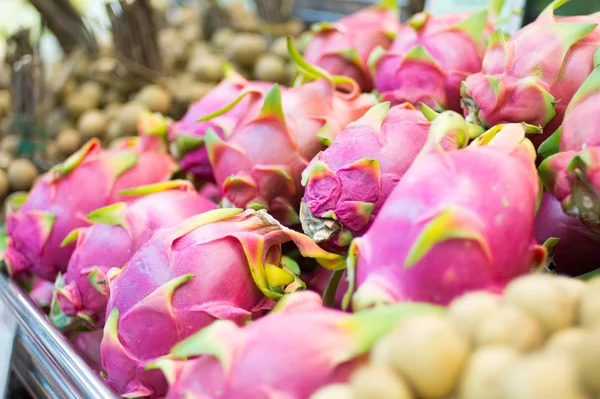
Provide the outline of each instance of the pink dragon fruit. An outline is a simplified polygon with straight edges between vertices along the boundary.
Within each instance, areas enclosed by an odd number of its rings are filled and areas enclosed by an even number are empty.
[[[100,350],[100,346],[103,336],[103,330],[94,330],[92,331],[80,331],[73,334],[69,337],[69,340],[77,352],[84,360],[93,371],[100,372],[102,369]]]
[[[249,112],[252,118],[240,124],[227,140],[222,140],[214,131],[209,130],[206,136],[206,143],[213,172],[223,198],[237,207],[267,209],[279,220],[288,226],[299,222],[296,210],[302,195],[301,174],[312,157],[323,148],[323,141],[327,142],[334,138],[348,123],[364,114],[376,101],[370,96],[338,93],[332,80],[319,79],[312,82],[286,90],[283,97],[278,85],[274,85],[266,95],[261,110],[256,113]]]
[[[230,134],[242,117],[246,114],[253,103],[261,99],[260,93],[269,89],[272,84],[261,82],[249,82],[233,70],[229,65],[225,64],[225,77],[220,84],[198,101],[192,105],[181,120],[173,123],[169,127],[169,140],[172,144],[172,151],[176,157],[180,159],[180,165],[182,170],[190,172],[199,180],[213,180],[212,172],[204,143],[204,139],[207,129],[211,128],[220,138],[224,138]],[[217,116],[208,121],[197,121],[202,117],[213,113],[231,104],[231,110],[225,114]]]
[[[300,272],[282,259],[281,244],[292,241],[297,245],[303,256],[314,257],[324,266],[331,269],[344,269],[344,258],[321,249],[307,237],[284,227],[264,211],[232,209],[219,209],[189,218],[174,227],[159,230],[131,259],[124,269],[110,269],[108,279],[110,294],[103,340],[101,348],[104,369],[108,376],[108,382],[118,393],[132,397],[147,396],[158,397],[166,394],[167,382],[159,371],[146,371],[145,365],[167,354],[173,345],[207,326],[216,319],[226,319],[240,325],[271,308],[284,293],[293,291],[304,286],[297,276]]]
[[[387,200],[370,230],[364,236],[354,240],[350,248],[348,273],[351,285],[357,283],[357,289],[352,298],[353,309],[358,310],[377,304],[404,301],[422,301],[443,304],[468,291],[483,289],[499,293],[510,280],[545,262],[546,248],[535,243],[533,227],[537,200],[540,190],[534,162],[535,151],[530,141],[524,138],[524,133],[531,128],[521,124],[494,127],[481,136],[465,149],[447,152],[435,145],[420,155]],[[437,129],[442,132],[462,117],[448,110],[433,122],[430,134],[438,139]]]
[[[593,147],[579,152],[575,151],[567,151],[558,153],[547,158],[542,162],[539,168],[539,174],[546,189],[554,195],[561,203],[564,211],[567,215],[578,218],[590,229],[596,233],[600,233],[600,199],[598,194],[600,190],[600,147]]]
[[[544,192],[543,199],[535,220],[535,234],[537,242],[542,242],[554,238],[560,240],[551,246],[551,259],[557,273],[574,276],[578,276],[594,270],[600,267],[600,249],[600,235],[592,232],[577,218],[565,214],[559,201],[548,192]]]
[[[388,49],[400,27],[398,11],[396,0],[384,0],[379,5],[367,8],[345,17],[334,23],[322,23],[314,25],[312,29],[313,35],[310,42],[304,51],[304,56],[307,62],[322,68],[334,75],[348,76],[356,81],[364,93],[373,90],[373,80],[368,65],[369,54],[377,47]]]
[[[301,205],[301,220],[304,232],[316,242],[331,249],[342,250],[349,245],[352,238],[363,234],[368,228],[392,190],[400,180],[424,145],[427,139],[430,123],[422,113],[416,110],[408,103],[390,108],[390,104],[386,102],[373,107],[360,119],[348,125],[326,150],[318,154],[304,171],[302,182],[305,187],[305,193]],[[456,141],[445,143],[445,149],[455,149],[466,144],[465,136],[461,142]]]
[[[600,46],[600,28],[596,28],[600,20],[600,13],[587,16],[560,18],[554,17],[554,9],[566,2],[565,0],[556,0],[545,9],[537,20],[522,29],[514,36],[507,40],[501,31],[497,31],[490,41],[484,58],[481,72],[468,77],[462,87],[462,104],[468,119],[483,126],[491,126],[501,123],[523,122],[544,127],[544,135],[533,142],[539,144],[541,140],[555,131],[562,122],[566,107],[577,90],[592,71],[594,54]]]
[[[591,147],[600,146],[600,119],[595,114],[598,107],[597,105],[600,100],[600,50],[597,50],[594,64],[595,69],[586,80],[575,94],[565,111],[563,123],[560,128],[556,130],[550,138],[540,145],[538,152],[543,156],[547,157],[561,151],[568,151],[572,150],[579,151]]]
[[[433,16],[426,12],[419,13],[413,16],[399,32],[395,40],[387,51],[381,48],[376,49],[371,55],[369,65],[373,72],[376,89],[380,92],[384,101],[391,101],[393,105],[408,102],[415,104],[422,102],[437,110],[447,109],[460,111],[460,93],[461,83],[467,76],[480,71],[485,48],[484,31],[489,23],[487,9],[469,15],[461,14],[450,14],[439,16]]]
[[[258,399],[281,398],[308,399],[312,393],[327,384],[346,381],[353,370],[364,361],[364,355],[378,339],[389,331],[405,317],[419,313],[436,313],[443,309],[431,305],[421,304],[405,304],[369,310],[354,315],[322,307],[318,295],[306,291],[288,295],[271,314],[242,328],[230,321],[218,321],[202,331],[175,346],[169,357],[158,360],[151,368],[161,368],[170,381],[170,388],[166,399],[187,398],[220,398],[225,399],[248,398]],[[197,357],[192,360],[182,361],[188,357]]]
[[[64,272],[75,245],[60,247],[61,243],[68,233],[74,229],[85,225],[84,216],[95,209],[125,199],[117,193],[125,188],[167,180],[177,166],[167,153],[157,147],[161,139],[150,135],[125,141],[118,150],[102,150],[98,139],[92,139],[62,164],[56,166],[35,184],[21,209],[16,212],[9,212],[7,220],[8,246],[5,253],[5,259],[11,274],[29,271],[47,280],[54,280],[58,272]],[[149,122],[143,122],[144,128],[156,128]]]
[[[55,290],[58,302],[50,317],[59,328],[64,328],[73,322],[71,318],[76,316],[93,327],[103,327],[108,298],[108,294],[105,282],[107,272],[113,267],[121,267],[126,264],[134,253],[151,238],[156,230],[178,224],[188,217],[216,209],[216,204],[198,194],[188,181],[170,181],[121,191],[118,195],[145,195],[131,203],[119,202],[91,212],[86,218],[94,225],[74,230],[63,242],[63,246],[77,240],[76,247],[69,262],[66,274],[57,278]]]
[[[318,268],[309,273],[301,274],[301,278],[305,283],[307,289],[316,293],[322,296],[324,305],[330,307],[337,309],[342,309],[344,295],[348,288],[347,276],[345,272],[341,270],[337,271],[328,270],[319,266]]]
[[[40,308],[45,309],[50,307],[52,299],[53,291],[53,283],[45,280],[36,276],[32,277],[31,287],[28,293],[30,297]]]

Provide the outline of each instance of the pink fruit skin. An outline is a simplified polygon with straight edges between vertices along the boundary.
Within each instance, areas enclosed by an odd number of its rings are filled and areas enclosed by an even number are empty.
[[[544,134],[531,139],[537,146],[558,128],[562,122],[566,108],[573,96],[592,71],[594,54],[600,46],[600,29],[592,26],[571,37],[581,39],[573,41],[565,37],[572,33],[563,28],[567,22],[571,25],[570,31],[577,30],[576,24],[598,24],[600,20],[600,13],[584,16],[561,18],[554,17],[551,5],[537,20],[522,29],[514,36],[505,42],[492,39],[484,58],[481,72],[470,76],[466,80],[463,97],[474,101],[474,106],[465,105],[465,113],[475,117],[482,125],[491,126],[502,123],[523,122],[544,127]],[[493,86],[490,79],[496,79],[498,87]]]
[[[170,227],[181,222],[188,217],[217,208],[216,204],[198,194],[191,185],[187,184],[175,189],[150,194],[128,204],[119,214],[128,231],[122,226],[97,223],[91,226],[79,229],[77,243],[64,277],[65,286],[57,290],[57,297],[64,313],[70,316],[75,316],[82,313],[96,322],[94,327],[102,327],[108,301],[107,294],[96,289],[89,280],[90,273],[97,272],[96,281],[105,281],[107,272],[113,267],[122,267],[141,246],[147,242],[158,229]]]
[[[102,369],[100,351],[100,344],[102,340],[103,334],[102,330],[95,330],[93,331],[85,331],[76,333],[70,340],[73,346],[78,353],[93,371],[100,372]]]
[[[347,124],[363,115],[376,102],[372,96],[364,95],[349,96],[336,91],[332,83],[323,78],[301,86],[287,89],[282,94],[275,85],[265,97],[265,101],[260,111],[249,111],[246,120],[242,121],[226,141],[221,140],[215,135],[207,138],[207,146],[214,175],[222,196],[234,205],[241,208],[258,206],[267,208],[271,214],[286,225],[298,223],[298,217],[295,212],[302,195],[301,174],[311,158],[324,147],[317,135],[322,127],[326,127],[328,139],[333,139]]]
[[[373,88],[373,81],[368,65],[368,57],[377,46],[387,49],[391,45],[393,36],[400,30],[400,23],[397,15],[393,10],[389,10],[384,7],[369,7],[341,19],[334,24],[323,26],[317,30],[304,52],[304,59],[311,64],[321,67],[333,75],[347,76],[355,80],[363,92],[370,92]],[[359,58],[353,61],[343,54],[348,50],[354,50]]]
[[[533,230],[536,202],[539,189],[532,153],[509,154],[495,148],[483,147],[468,147],[462,150],[447,152],[433,152],[416,161],[389,197],[369,231],[354,241],[352,253],[357,256],[356,271],[357,292],[353,296],[353,309],[361,309],[379,302],[424,301],[444,305],[463,293],[473,290],[487,290],[499,293],[511,279],[528,272],[545,258],[545,250],[536,244]],[[421,256],[408,263],[418,242]],[[460,239],[466,235],[480,239]]]
[[[107,309],[107,317],[101,349],[104,369],[108,375],[108,382],[119,394],[143,393],[153,397],[159,397],[167,393],[167,382],[159,370],[144,370],[147,364],[168,353],[173,345],[209,325],[217,319],[228,320],[240,325],[273,307],[274,303],[260,274],[264,263],[276,266],[281,265],[281,244],[293,240],[306,257],[322,252],[308,237],[284,228],[264,211],[220,209],[189,218],[177,226],[160,230],[133,256],[123,271],[113,279],[109,278],[110,297]]]
[[[186,363],[180,371],[178,380],[170,387],[167,399],[189,397],[233,399],[238,398],[267,399],[272,398],[285,398],[308,399],[313,392],[326,384],[346,381],[353,369],[361,363],[363,359],[356,359],[340,365],[338,359],[345,349],[353,346],[351,333],[340,327],[352,315],[320,306],[320,299],[315,293],[304,292],[295,294],[303,297],[299,308],[273,313],[242,328],[228,325],[221,337],[232,361],[229,371],[226,375],[221,364],[214,356],[203,356]]]
[[[123,148],[115,150],[102,150],[98,140],[92,140],[81,163],[67,174],[61,177],[59,172],[49,172],[32,188],[23,207],[17,213],[8,213],[7,220],[8,246],[5,254],[5,258],[13,275],[26,271],[30,271],[45,279],[53,281],[58,272],[64,272],[75,246],[71,245],[61,248],[60,244],[67,234],[76,228],[85,226],[85,215],[97,208],[126,199],[116,193],[126,188],[168,180],[176,166],[173,160],[163,151],[152,149],[145,137],[134,143],[125,143]],[[123,169],[123,156],[131,160],[132,156],[137,158],[136,162]],[[54,217],[54,223],[48,222],[48,217]]]
[[[224,79],[220,84],[191,106],[181,120],[173,123],[169,127],[169,141],[174,142],[181,136],[188,136],[203,139],[207,130],[211,128],[222,138],[232,131],[251,106],[260,96],[249,95],[242,99],[232,110],[225,114],[203,122],[197,122],[200,118],[219,110],[233,102],[244,90],[254,90],[261,91],[269,88],[271,84],[260,82],[248,82],[236,73],[234,76]],[[182,170],[193,173],[198,180],[213,180],[212,172],[205,145],[199,145],[195,148],[182,155],[180,162]]]
[[[459,28],[456,25],[470,16],[465,14],[451,14],[439,16],[432,16],[425,14],[417,14],[425,18],[424,24],[416,28],[407,23],[401,28],[390,48],[375,64],[375,87],[381,94],[384,101],[391,101],[393,105],[408,102],[414,105],[422,102],[435,109],[444,109],[460,111],[460,84],[469,75],[480,71],[484,50],[483,31],[490,31],[490,23],[480,25],[475,37],[470,36],[466,31]],[[420,47],[424,51],[417,51]]]
[[[553,260],[557,273],[573,276],[581,275],[596,269],[600,266],[599,258],[600,252],[600,236],[592,232],[577,218],[565,214],[559,201],[548,192],[544,192],[543,199],[535,220],[535,230],[536,240],[541,243],[552,237],[561,239],[552,249]]]
[[[50,306],[52,299],[53,287],[53,283],[40,278],[33,276],[33,284],[31,289],[29,293],[30,298],[39,306],[42,308],[46,308]]]
[[[415,110],[409,103],[391,107],[378,131],[375,127],[360,124],[360,120],[343,131],[327,149],[317,155],[306,169],[307,181],[302,202],[315,217],[326,217],[327,212],[334,212],[338,221],[355,236],[360,236],[365,232],[394,187],[398,183],[426,142],[430,124],[420,111]],[[373,209],[370,215],[361,215],[356,208],[357,203],[373,204]],[[326,165],[326,170],[311,170],[318,160]],[[376,160],[379,164],[379,170],[374,166],[364,160]]]
[[[318,268],[314,271],[306,274],[302,276],[303,281],[306,283],[307,289],[313,291],[322,296],[326,288],[332,273],[332,271],[322,268]],[[342,309],[343,297],[348,289],[347,277],[345,273],[341,277],[336,292],[334,303],[334,309]]]

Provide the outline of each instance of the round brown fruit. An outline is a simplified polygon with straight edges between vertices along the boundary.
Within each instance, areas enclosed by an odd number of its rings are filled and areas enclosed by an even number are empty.
[[[0,198],[4,198],[9,192],[9,184],[7,175],[5,171],[4,170],[0,170]]]
[[[425,399],[442,399],[452,392],[457,383],[469,353],[469,342],[459,331],[454,324],[440,316],[422,315],[409,318],[404,322],[392,333],[391,358],[392,366],[405,377],[417,397]]]
[[[76,120],[83,114],[87,111],[95,108],[97,104],[93,100],[85,94],[81,92],[75,92],[67,98],[65,106],[68,112],[72,119]]]
[[[413,395],[406,381],[390,367],[385,365],[369,364],[355,371],[350,378],[350,383],[355,399],[412,399]]]
[[[502,394],[502,389],[506,375],[519,356],[518,352],[511,348],[507,347],[488,347],[479,349],[473,353],[466,366],[458,389],[458,399],[503,399]]]
[[[233,39],[237,35],[234,31],[228,28],[218,28],[213,34],[211,38],[211,42],[213,46],[219,49],[224,49]]]
[[[218,56],[207,53],[190,59],[187,68],[188,72],[192,73],[198,80],[206,82],[219,82],[223,77],[223,61]]]
[[[170,110],[172,99],[170,94],[162,87],[158,85],[147,85],[136,95],[135,101],[141,104],[151,112],[157,112],[163,114],[167,114]]]
[[[290,59],[289,54],[287,47],[287,38],[285,37],[279,37],[274,40],[269,49],[270,52],[275,55],[286,61]]]
[[[596,328],[587,330],[583,339],[582,340],[582,345],[577,345],[575,356],[575,363],[578,369],[580,377],[586,389],[595,395],[600,396],[600,380],[599,376],[600,364],[600,328]]]
[[[227,52],[231,57],[234,62],[245,68],[252,68],[260,56],[267,51],[265,40],[260,34],[240,33],[234,37],[227,47]]]
[[[311,395],[309,399],[354,399],[352,390],[348,384],[336,383],[338,384],[333,384],[323,387]]]
[[[451,321],[455,323],[462,332],[473,342],[476,332],[482,319],[491,313],[500,306],[501,300],[501,296],[485,291],[476,291],[464,295],[452,301],[448,308],[448,316]]]
[[[137,132],[137,124],[139,119],[143,113],[148,111],[146,107],[140,103],[134,102],[129,102],[124,105],[119,112],[117,118],[121,127],[123,132],[122,135],[126,136],[135,135]]]
[[[86,141],[94,137],[101,138],[105,135],[108,122],[106,117],[104,113],[99,110],[96,109],[85,112],[78,121],[77,128],[81,134],[82,138]]]
[[[85,95],[92,101],[98,105],[102,98],[104,90],[103,86],[99,83],[94,81],[87,81],[82,83],[79,88],[79,92]]]
[[[482,319],[475,333],[475,342],[477,346],[506,346],[511,347],[520,352],[526,352],[538,348],[542,345],[544,337],[542,330],[538,322],[534,318],[524,311],[514,306],[503,304]]]
[[[565,286],[559,283],[560,277],[544,274],[531,274],[514,280],[508,284],[505,290],[504,295],[505,302],[512,304],[522,309],[527,312],[533,317],[537,319],[547,337],[559,330],[569,327],[575,323],[576,313],[579,302],[579,296]]]
[[[286,78],[286,66],[284,61],[280,58],[271,54],[265,54],[259,58],[254,68],[254,77],[258,80],[279,83],[283,83]]]
[[[0,150],[5,151],[13,155],[17,155],[19,149],[21,138],[17,135],[8,135],[3,137],[1,142],[0,145]]]
[[[578,311],[578,316],[579,322],[583,327],[590,328],[600,327],[600,277],[596,277],[588,282],[585,289],[583,290]]]
[[[14,158],[14,155],[9,152],[4,150],[0,150],[0,169],[6,170]]]
[[[60,132],[56,140],[58,151],[65,157],[69,156],[79,149],[82,144],[81,139],[80,133],[76,130],[72,129],[67,129]]]
[[[573,327],[559,331],[549,338],[546,344],[546,350],[555,350],[564,351],[569,354],[575,356],[580,346],[585,344],[586,330],[579,327]]]
[[[33,163],[27,159],[16,159],[9,165],[7,174],[9,185],[12,191],[25,191],[29,190],[38,174],[37,170]]]
[[[532,354],[519,359],[511,367],[506,377],[503,392],[503,399],[543,398],[580,399],[585,399],[579,383],[576,368],[571,358],[565,353],[553,351]]]

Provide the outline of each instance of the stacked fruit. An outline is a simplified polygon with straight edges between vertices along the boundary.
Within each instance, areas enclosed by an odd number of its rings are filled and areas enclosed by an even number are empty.
[[[126,79],[119,79],[119,68],[123,68],[114,54],[110,43],[104,43],[97,58],[76,50],[48,69],[46,100],[52,103],[52,109],[44,126],[49,139],[41,153],[42,163],[26,159],[19,131],[9,128],[12,117],[9,66],[0,66],[0,183],[0,199],[4,199],[9,193],[28,191],[39,174],[52,165],[63,161],[91,138],[98,138],[108,146],[136,133],[137,121],[144,112],[157,112],[173,118],[180,118],[191,103],[198,100],[214,88],[223,77],[223,63],[231,62],[241,74],[268,82],[291,83],[293,70],[287,54],[285,37],[274,37],[270,46],[266,37],[258,33],[259,24],[255,17],[237,3],[231,3],[225,10],[235,23],[229,28],[221,28],[205,38],[200,23],[205,10],[190,5],[166,12],[166,24],[157,34],[165,71],[162,77],[140,84],[132,84]],[[302,32],[292,23],[282,34],[296,37]]]
[[[600,391],[597,368],[600,363],[600,321],[599,316],[600,278],[586,282],[565,277],[545,275],[530,275],[515,279],[507,286],[503,296],[484,291],[474,291],[452,301],[445,313],[410,316],[401,321],[392,331],[379,340],[370,352],[368,361],[354,372],[346,383],[330,384],[313,395],[311,399],[364,399],[455,398],[459,399],[560,398],[582,398],[596,397]]]
[[[585,398],[598,396],[597,374],[598,280],[585,283],[572,277],[592,273],[598,267],[600,219],[597,172],[600,143],[596,113],[600,92],[600,14],[558,19],[553,11],[566,0],[557,0],[534,22],[510,38],[494,29],[501,1],[478,13],[435,16],[420,12],[400,27],[393,1],[385,1],[334,23],[317,25],[302,56],[291,39],[275,42],[279,53],[284,44],[297,75],[292,86],[264,81],[262,75],[246,76],[265,49],[255,31],[226,53],[232,62],[212,75],[209,56],[198,56],[196,73],[220,83],[195,102],[177,122],[159,115],[157,106],[132,118],[139,135],[102,150],[96,137],[40,178],[26,198],[10,201],[5,260],[12,277],[33,287],[32,294],[42,306],[48,305],[46,280],[54,282],[49,318],[80,347],[87,346],[86,356],[115,392],[125,397],[322,398]],[[154,85],[135,97],[154,104],[161,97]],[[224,46],[236,42],[223,28],[212,36]]]

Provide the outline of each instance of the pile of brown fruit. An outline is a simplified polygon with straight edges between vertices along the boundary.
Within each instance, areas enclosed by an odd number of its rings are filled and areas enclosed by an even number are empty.
[[[120,61],[113,53],[111,44],[103,44],[96,58],[76,50],[48,70],[46,78],[48,88],[46,96],[50,103],[46,127],[49,141],[45,144],[44,156],[49,166],[63,161],[91,138],[97,137],[107,146],[124,137],[135,135],[138,118],[145,111],[157,112],[175,119],[181,118],[190,105],[201,98],[223,79],[223,63],[227,61],[241,74],[251,79],[289,84],[295,70],[290,64],[285,41],[285,35],[298,36],[304,27],[296,21],[286,24],[278,36],[264,33],[256,16],[245,9],[241,2],[232,2],[225,9],[230,18],[228,26],[216,29],[207,38],[202,25],[206,11],[195,6],[178,7],[173,10],[157,10],[165,16],[158,32],[158,42],[164,70],[163,75],[140,85],[129,85],[126,79],[118,80]],[[46,172],[29,159],[19,158],[21,137],[8,129],[11,120],[10,75],[8,65],[1,65],[0,72],[0,199],[15,191],[22,192],[30,189],[39,173]]]
[[[547,274],[537,274],[518,278],[509,284],[503,296],[485,292],[472,292],[453,301],[446,312],[436,315],[419,315],[410,317],[375,345],[366,364],[352,375],[348,384],[335,384],[325,387],[313,395],[311,399],[483,399],[543,398],[580,399],[597,398],[600,393],[600,381],[597,377],[600,366],[600,278],[584,281]]]

